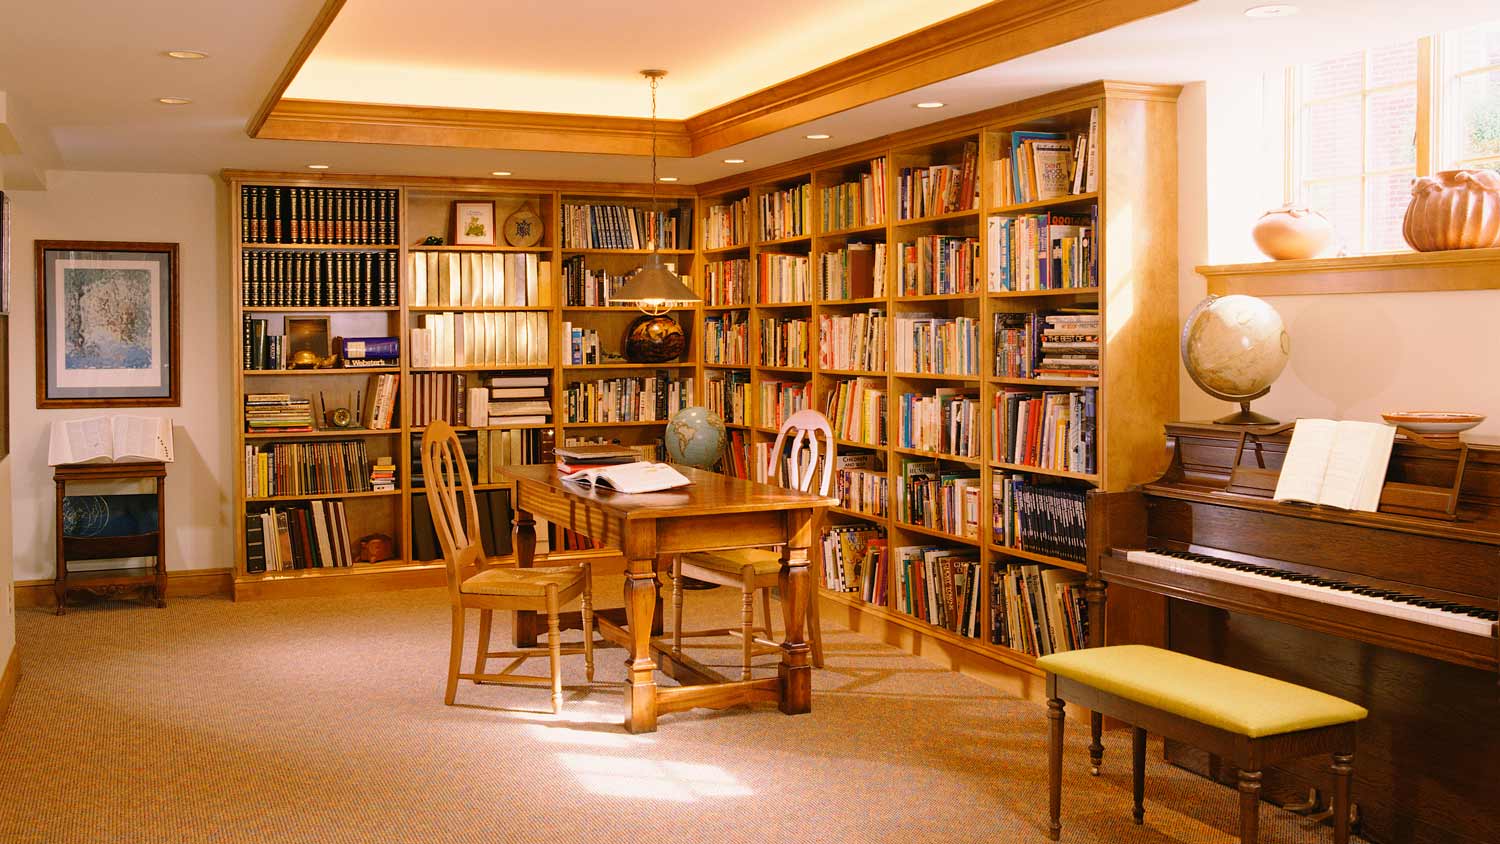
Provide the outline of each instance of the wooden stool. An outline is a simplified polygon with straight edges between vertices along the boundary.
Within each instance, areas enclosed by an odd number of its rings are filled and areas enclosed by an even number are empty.
[[[1263,767],[1284,759],[1331,752],[1335,779],[1333,814],[1335,844],[1348,844],[1350,819],[1350,787],[1357,722],[1367,717],[1367,709],[1324,693],[1159,648],[1129,645],[1071,651],[1039,658],[1036,665],[1046,671],[1050,725],[1049,774],[1049,838],[1056,840],[1060,837],[1061,765],[1066,701],[1133,725],[1133,787],[1135,824],[1143,823],[1145,745],[1148,730],[1228,759],[1239,768],[1241,844],[1254,844],[1258,839],[1258,807]]]

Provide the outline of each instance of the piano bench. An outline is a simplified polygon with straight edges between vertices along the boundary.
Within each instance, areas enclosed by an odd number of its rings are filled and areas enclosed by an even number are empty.
[[[1367,709],[1321,692],[1159,648],[1137,645],[1124,645],[1071,651],[1038,658],[1037,665],[1046,672],[1050,729],[1049,756],[1049,838],[1057,841],[1060,835],[1061,771],[1065,703],[1072,703],[1132,725],[1134,821],[1143,823],[1145,744],[1148,731],[1183,742],[1226,759],[1239,769],[1241,844],[1255,844],[1258,838],[1258,807],[1263,767],[1282,760],[1330,752],[1335,780],[1333,815],[1335,844],[1348,844],[1350,817],[1350,787],[1357,723],[1368,715]]]

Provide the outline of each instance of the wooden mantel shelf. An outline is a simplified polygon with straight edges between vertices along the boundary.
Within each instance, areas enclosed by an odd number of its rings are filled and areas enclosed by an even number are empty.
[[[1413,252],[1347,257],[1199,266],[1195,270],[1207,279],[1208,293],[1215,295],[1242,294],[1265,296],[1500,289],[1500,248]]]

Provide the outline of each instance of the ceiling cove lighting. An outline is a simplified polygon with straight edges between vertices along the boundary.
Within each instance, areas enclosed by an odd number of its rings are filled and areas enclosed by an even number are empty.
[[[326,170],[330,168],[330,165],[326,164],[307,164],[308,169],[319,170]]]
[[[160,97],[157,101],[162,104],[175,106],[182,105],[191,104],[192,100],[188,98],[180,97]]]
[[[208,58],[208,54],[199,51],[187,50],[172,50],[165,53],[166,56],[174,59],[185,60],[200,60]]]
[[[824,133],[812,133],[805,136],[806,139],[811,140],[826,140],[831,138],[831,135]]]
[[[1298,6],[1290,4],[1269,4],[1247,8],[1243,13],[1248,17],[1261,19],[1282,18],[1298,14],[1300,10]]]
[[[746,159],[737,158],[729,158],[722,160],[727,164],[744,164]]]
[[[936,109],[944,107],[946,103],[935,101],[927,101],[925,102],[920,102],[915,104],[915,107],[921,109]]]
[[[612,298],[612,302],[637,307],[645,314],[659,316],[667,313],[676,303],[691,303],[701,301],[700,297],[684,284],[680,278],[662,263],[657,242],[660,238],[660,232],[650,242],[650,252],[644,266],[633,274]],[[656,185],[658,181],[675,180],[675,176],[658,178],[657,169],[656,92],[659,81],[667,72],[659,69],[641,70],[641,75],[649,80],[651,92],[652,145],[651,150],[651,207],[654,218],[657,210]]]

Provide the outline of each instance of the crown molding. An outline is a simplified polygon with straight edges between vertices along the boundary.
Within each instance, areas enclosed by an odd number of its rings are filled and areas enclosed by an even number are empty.
[[[283,99],[284,94],[345,4],[346,0],[325,0],[324,4],[265,97],[247,124],[246,129],[248,135],[253,138],[258,137],[272,111]]]

